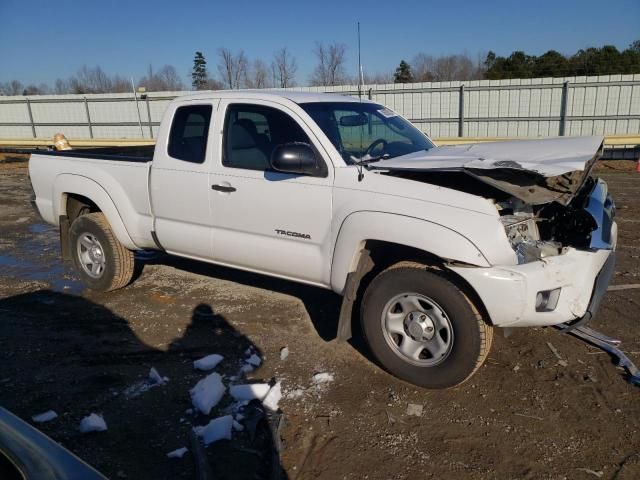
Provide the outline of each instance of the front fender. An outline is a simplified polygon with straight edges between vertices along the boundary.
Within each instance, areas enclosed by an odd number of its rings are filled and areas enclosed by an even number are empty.
[[[56,219],[61,215],[66,215],[66,202],[67,194],[75,194],[84,196],[94,202],[106,217],[115,235],[124,246],[129,249],[137,249],[126,228],[119,212],[114,202],[107,192],[102,186],[90,178],[79,175],[71,174],[63,174],[56,177],[53,187],[53,208],[54,218]]]
[[[369,240],[385,241],[419,249],[442,258],[466,263],[472,265],[487,267],[491,266],[479,249],[468,239],[457,232],[442,225],[413,217],[374,211],[359,211],[351,214],[345,218],[337,234],[333,255],[331,274],[331,286],[334,291],[341,294],[344,290],[347,275],[356,268],[359,254],[365,242]]]

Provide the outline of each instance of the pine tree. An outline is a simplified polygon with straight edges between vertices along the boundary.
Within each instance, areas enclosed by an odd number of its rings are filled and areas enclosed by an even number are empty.
[[[413,81],[413,76],[411,70],[411,68],[409,64],[402,59],[399,65],[394,74],[394,83],[409,83]]]
[[[208,84],[208,76],[206,66],[206,61],[201,51],[196,51],[193,63],[193,67],[191,76],[192,78],[192,85],[195,90],[203,90],[207,88]]]

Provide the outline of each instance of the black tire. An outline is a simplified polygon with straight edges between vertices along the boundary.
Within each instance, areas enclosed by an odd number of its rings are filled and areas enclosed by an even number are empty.
[[[134,271],[134,254],[118,241],[103,213],[98,212],[82,215],[75,219],[71,225],[69,235],[71,256],[76,270],[84,283],[92,290],[106,292],[124,287],[131,281]],[[93,267],[83,266],[83,255],[88,255],[87,248],[78,246],[81,239],[92,239],[97,247],[100,256],[98,269],[92,275],[90,271]],[[83,253],[79,250],[83,248]]]
[[[383,271],[373,279],[366,289],[361,306],[361,320],[364,337],[372,353],[381,366],[394,375],[417,386],[433,389],[450,388],[461,384],[473,375],[486,359],[492,343],[493,329],[483,319],[478,310],[464,293],[441,272],[428,270],[424,265],[403,263]],[[421,300],[427,296],[443,315],[439,317],[444,324],[442,345],[447,345],[445,353],[440,353],[446,348],[438,345],[439,358],[431,357],[429,349],[419,350],[417,359],[409,359],[400,350],[406,338],[410,345],[412,340],[424,341],[425,337],[415,337],[416,331],[405,327],[412,322],[402,304],[394,305],[395,299],[407,300],[420,298],[420,305],[426,306]],[[387,312],[401,319],[405,333],[393,334],[385,325]],[[425,310],[430,311],[428,301]],[[428,330],[420,330],[425,336]],[[424,365],[431,361],[433,365]],[[441,324],[429,323],[434,326]]]

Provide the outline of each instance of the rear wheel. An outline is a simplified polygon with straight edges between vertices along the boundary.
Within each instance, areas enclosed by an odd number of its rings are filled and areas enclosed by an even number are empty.
[[[71,253],[75,267],[83,282],[90,288],[97,291],[109,291],[124,287],[130,282],[134,271],[134,257],[133,252],[124,247],[116,238],[103,213],[98,212],[81,215],[73,221],[69,234]]]
[[[484,321],[476,308],[464,293],[449,279],[442,274],[427,270],[425,266],[417,264],[400,264],[384,271],[374,278],[367,288],[362,301],[361,318],[363,333],[372,353],[382,366],[397,377],[426,388],[449,388],[463,383],[482,365],[490,349],[493,331],[491,326]]]

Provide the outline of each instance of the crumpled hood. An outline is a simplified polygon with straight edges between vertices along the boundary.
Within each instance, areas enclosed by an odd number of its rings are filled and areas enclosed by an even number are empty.
[[[371,163],[367,166],[372,169],[396,171],[458,171],[463,171],[480,180],[527,202],[539,204],[554,201],[567,204],[582,184],[585,176],[590,170],[603,145],[603,136],[590,136],[588,137],[564,137],[530,140],[521,140],[435,147],[427,151],[421,151],[395,158]]]

